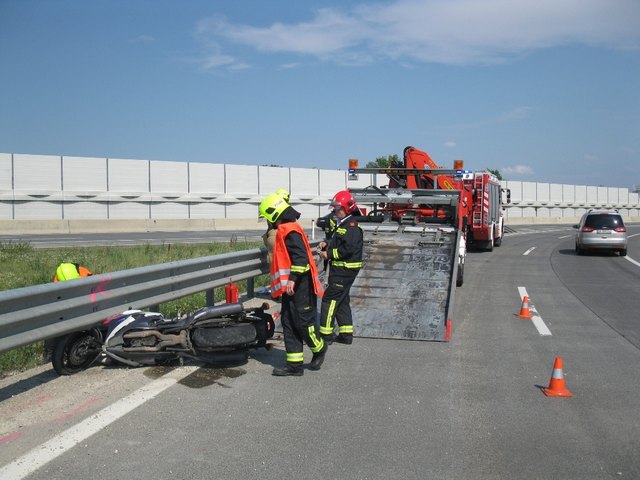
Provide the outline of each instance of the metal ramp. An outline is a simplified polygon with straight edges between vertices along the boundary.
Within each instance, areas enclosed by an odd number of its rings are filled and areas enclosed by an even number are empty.
[[[365,234],[364,259],[365,264],[351,288],[351,305],[356,336],[363,337],[419,340],[428,341],[448,341],[453,304],[457,267],[458,231],[451,226],[435,225],[405,226],[397,225],[371,225],[360,223]]]

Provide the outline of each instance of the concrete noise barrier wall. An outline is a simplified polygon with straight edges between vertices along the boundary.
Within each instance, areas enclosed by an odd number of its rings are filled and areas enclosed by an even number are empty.
[[[327,203],[336,191],[349,187],[362,188],[372,184],[385,185],[387,180],[385,176],[361,175],[357,181],[347,181],[347,171],[309,168],[291,168],[251,165],[18,154],[0,153],[0,225],[6,233],[89,232],[125,230],[129,231],[264,228],[257,221],[257,206],[262,198],[280,188],[286,188],[291,194],[291,202],[307,224],[328,212]],[[573,223],[589,208],[618,208],[623,216],[638,220],[640,209],[638,194],[622,188],[507,181],[502,186],[511,190],[511,205],[506,209],[509,223]]]

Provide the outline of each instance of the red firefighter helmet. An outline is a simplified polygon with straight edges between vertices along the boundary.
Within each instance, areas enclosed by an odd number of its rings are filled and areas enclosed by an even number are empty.
[[[337,208],[342,207],[347,213],[351,213],[353,211],[357,208],[355,201],[351,193],[347,190],[343,190],[336,193],[330,203],[330,207]]]

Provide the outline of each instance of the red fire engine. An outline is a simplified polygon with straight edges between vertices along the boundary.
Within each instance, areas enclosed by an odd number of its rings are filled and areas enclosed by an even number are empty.
[[[436,164],[427,153],[409,145],[403,152],[404,162],[392,165],[388,168],[377,169],[376,173],[385,174],[389,177],[388,189],[400,188],[414,191],[421,190],[460,190],[460,204],[458,220],[458,228],[464,232],[468,245],[491,251],[493,247],[501,245],[504,232],[504,218],[503,193],[506,197],[506,203],[510,203],[510,191],[502,188],[496,176],[487,171],[472,172],[464,169],[462,160],[454,160],[454,170],[446,170]],[[387,208],[392,211],[392,218],[406,223],[419,223],[431,218],[444,219],[448,213],[444,210],[431,208],[426,205],[399,205],[377,206],[383,209]],[[367,169],[368,173],[373,169]]]

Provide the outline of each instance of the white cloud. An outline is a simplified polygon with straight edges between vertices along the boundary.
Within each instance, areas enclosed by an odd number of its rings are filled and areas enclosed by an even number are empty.
[[[297,62],[292,62],[294,63],[289,63],[280,65],[280,69],[283,70],[288,70],[293,69],[299,66],[300,64]]]
[[[501,168],[500,171],[501,173],[507,175],[521,175],[523,176],[532,175],[534,172],[533,168],[528,166],[522,165],[514,165],[516,166]]]
[[[237,60],[234,56],[223,53],[223,50],[220,44],[210,39],[206,33],[206,29],[203,25],[199,25],[195,35],[205,46],[207,53],[206,55],[200,58],[190,60],[199,64],[202,69],[207,70],[213,70],[225,67],[230,70],[237,70],[249,68],[247,64],[241,61]]]
[[[448,148],[455,148],[456,146],[456,142],[450,141],[448,141],[444,143],[444,146]]]
[[[397,0],[384,3],[363,3],[351,9],[321,8],[307,21],[288,24],[277,22],[265,27],[235,24],[220,16],[202,20],[197,27],[197,35],[201,38],[225,43],[225,47],[241,46],[267,53],[280,53],[312,56],[320,59],[351,64],[366,64],[382,58],[390,58],[403,64],[414,62],[432,62],[452,64],[485,64],[500,63],[539,49],[576,44],[623,49],[640,49],[640,0],[474,0]]]
[[[583,156],[584,160],[591,162],[593,162],[598,161],[599,157],[597,155],[591,154],[586,154]]]

